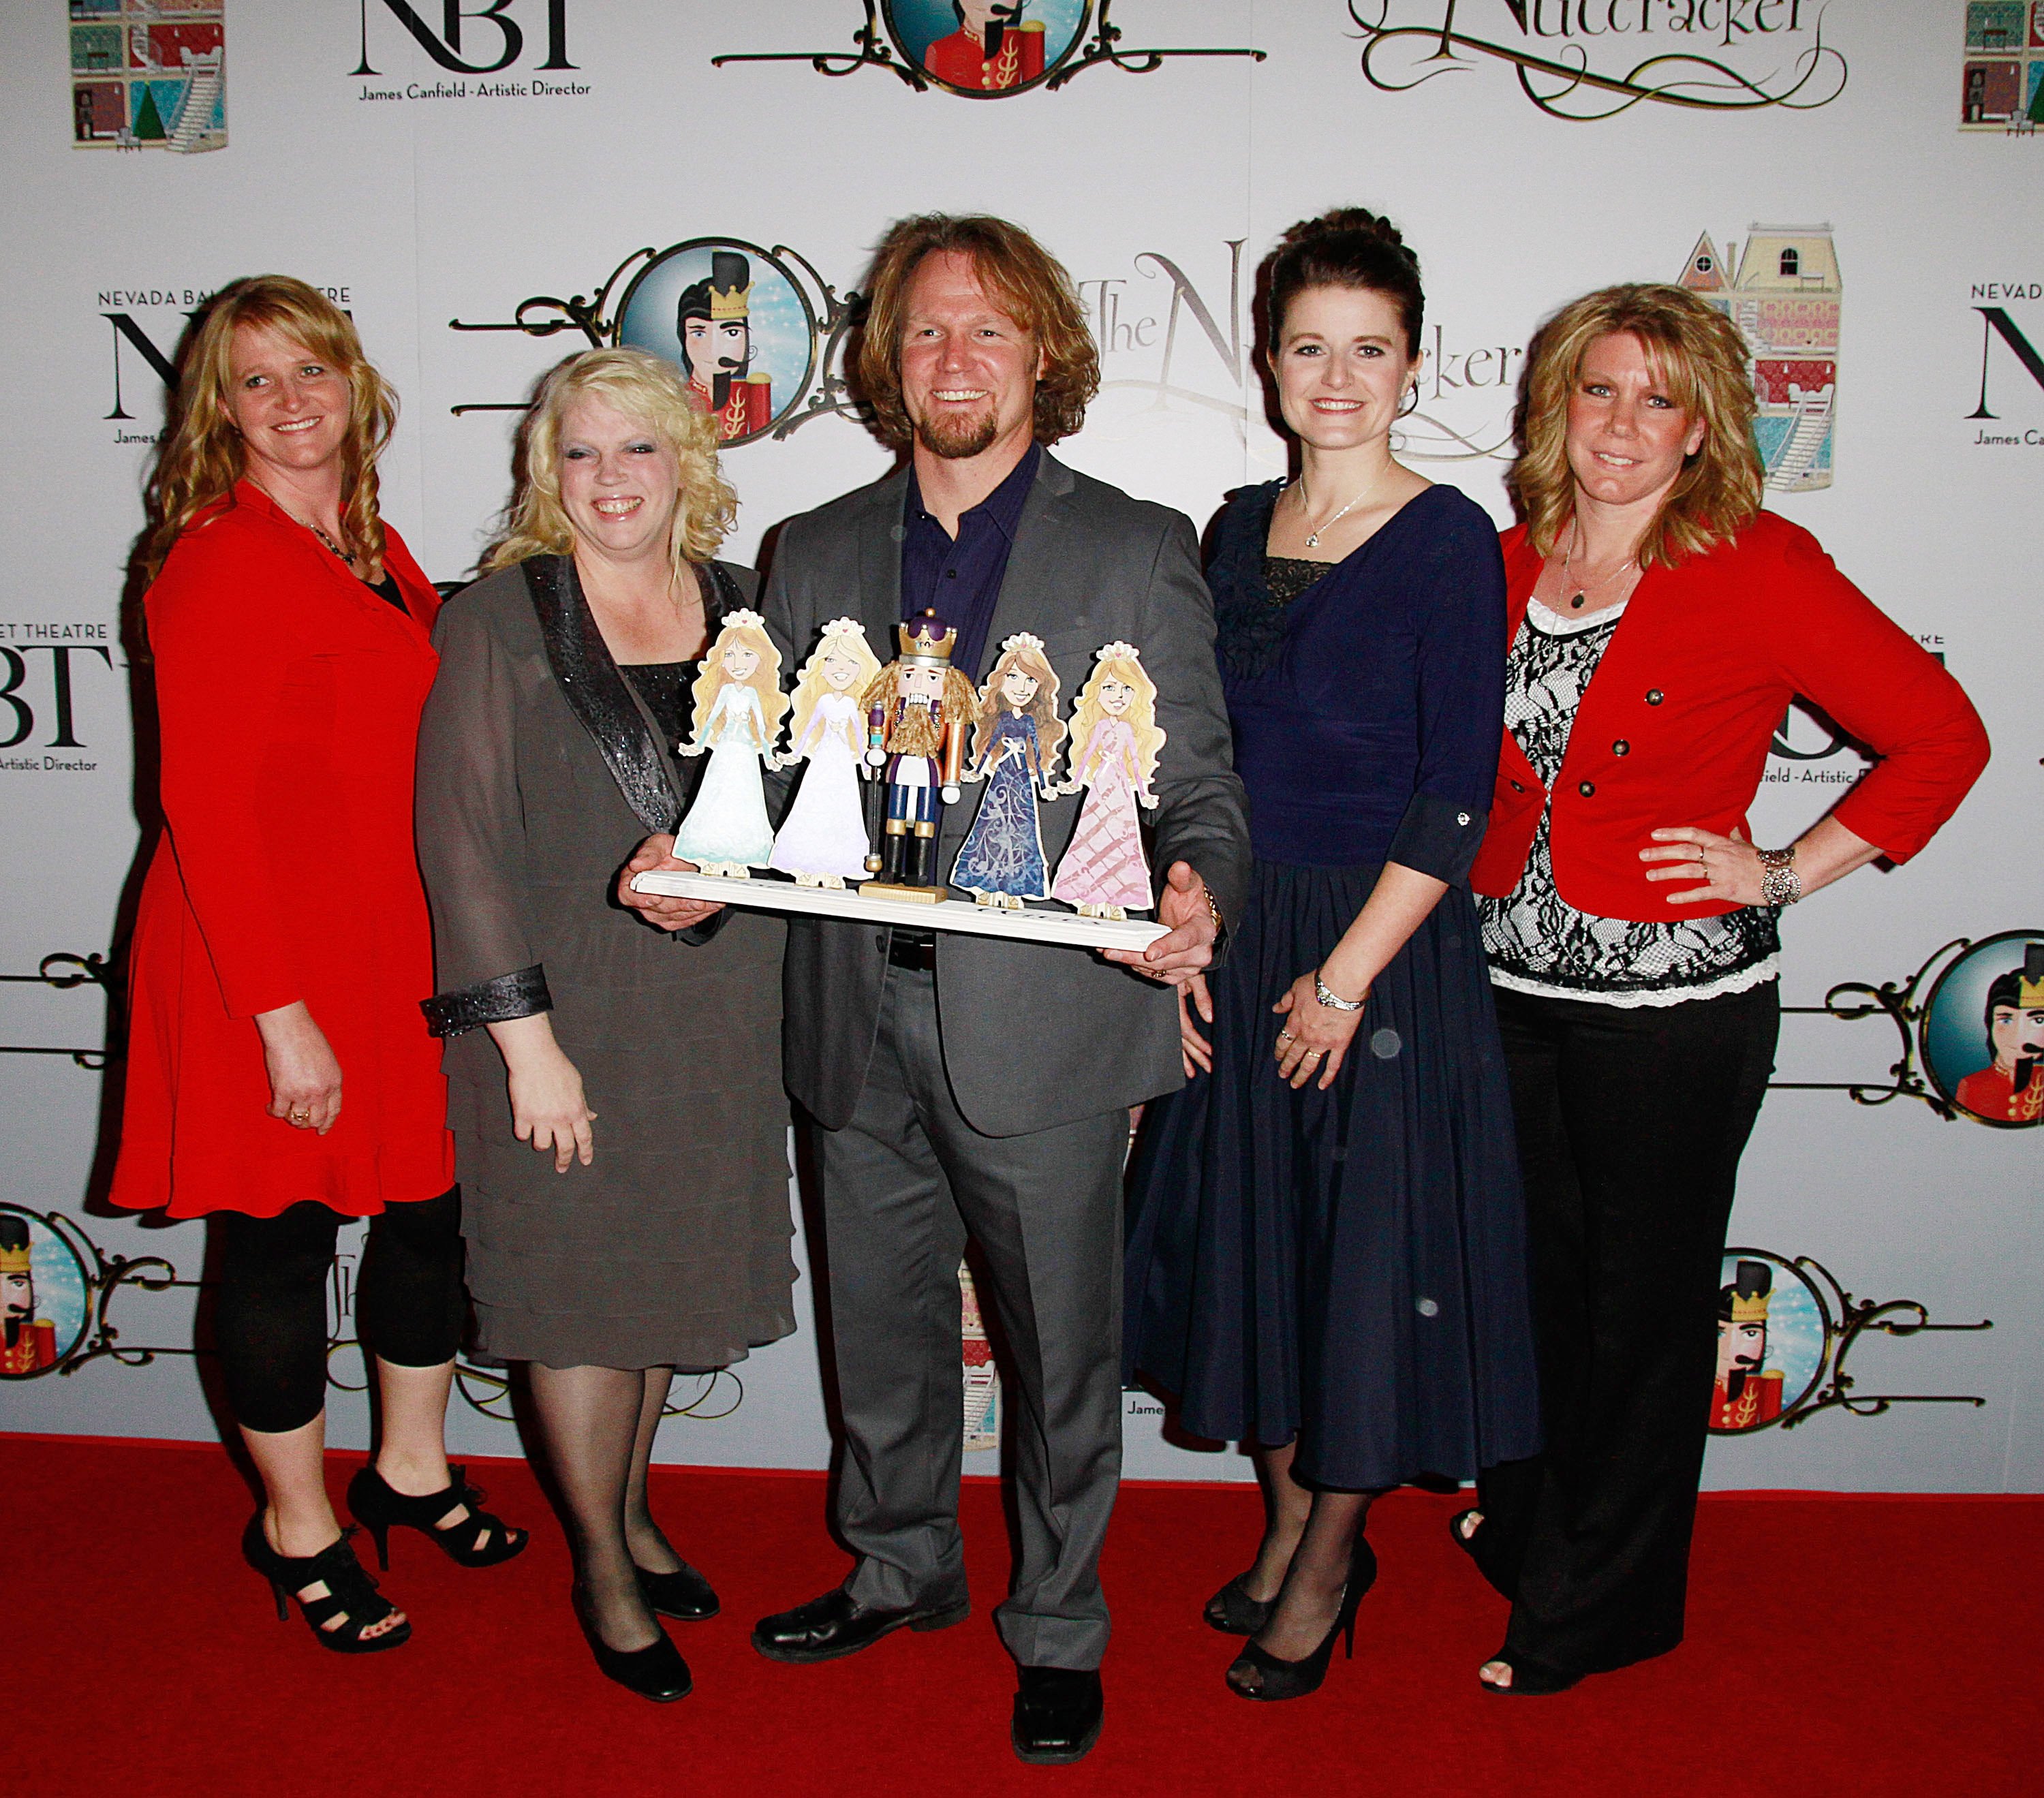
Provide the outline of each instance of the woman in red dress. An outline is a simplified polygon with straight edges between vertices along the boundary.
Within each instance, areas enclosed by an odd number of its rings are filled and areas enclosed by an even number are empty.
[[[464,1314],[459,1214],[438,1051],[418,1008],[434,989],[428,918],[412,841],[413,777],[418,717],[437,664],[428,635],[438,596],[378,510],[375,463],[394,422],[396,404],[343,313],[303,282],[261,275],[224,289],[194,337],[159,470],[146,617],[159,700],[163,833],[148,869],[131,954],[129,1061],[114,1202],[212,1220],[220,1268],[215,1330],[229,1404],[265,1488],[244,1550],[277,1596],[295,1595],[318,1641],[342,1653],[385,1650],[406,1639],[409,1623],[376,1592],[334,1517],[323,1477],[327,1279],[343,1220],[371,1219],[355,1299],[359,1331],[379,1382],[382,1442],[349,1489],[350,1508],[376,1535],[385,1564],[391,1524],[417,1526],[468,1566],[508,1559],[527,1538],[486,1515],[444,1453],[444,1416]]]

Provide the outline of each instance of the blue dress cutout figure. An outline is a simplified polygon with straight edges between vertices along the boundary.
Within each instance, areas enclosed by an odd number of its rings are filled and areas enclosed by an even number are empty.
[[[1001,655],[980,694],[973,761],[966,778],[987,780],[987,790],[951,872],[950,885],[974,893],[976,902],[1020,909],[1025,900],[1048,898],[1048,869],[1042,843],[1037,804],[1039,794],[1050,798],[1052,768],[1066,729],[1055,714],[1058,678],[1044,658],[1040,639],[1020,632],[1004,642]]]

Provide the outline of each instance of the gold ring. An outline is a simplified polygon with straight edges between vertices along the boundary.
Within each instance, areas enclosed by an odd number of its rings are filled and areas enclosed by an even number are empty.
[[[310,1122],[311,1115],[309,1110],[294,1109],[290,1112],[289,1121],[296,1125],[305,1125]]]
[[[1295,1039],[1294,1034],[1287,1030],[1281,1029],[1278,1033],[1278,1039],[1281,1041],[1290,1041]]]
[[[1323,1056],[1325,1051],[1319,1048],[1312,1048],[1305,1051],[1303,1058],[1311,1059]]]

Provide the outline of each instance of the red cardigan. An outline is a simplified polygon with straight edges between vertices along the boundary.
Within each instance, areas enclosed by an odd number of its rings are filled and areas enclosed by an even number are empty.
[[[1557,890],[1572,907],[1593,915],[1640,922],[1721,914],[1738,908],[1723,901],[1669,906],[1668,883],[1650,882],[1639,855],[1654,828],[1692,826],[1729,836],[1735,826],[1750,836],[1745,811],[1758,788],[1773,732],[1793,697],[1808,697],[1880,758],[1834,809],[1838,820],[1899,863],[1915,854],[1951,815],[1987,763],[1989,743],[1978,716],[1955,679],[1842,575],[1810,533],[1765,510],[1736,540],[1642,578],[1581,700],[1552,795],[1550,842]],[[1485,841],[1470,875],[1476,892],[1501,898],[1519,884],[1548,794],[1508,728]],[[1542,567],[1523,525],[1502,533],[1508,583],[1507,644],[1515,638]]]
[[[413,788],[419,717],[438,663],[428,634],[439,598],[394,531],[389,532],[385,564],[406,602],[402,613],[365,585],[258,488],[246,482],[182,534],[144,601],[160,727],[160,790],[165,828],[148,867],[129,956],[129,1056],[113,1201],[186,1217],[224,1209],[269,1217],[302,1199],[355,1216],[444,1193],[454,1181],[440,1055],[417,1008],[434,991],[428,920],[413,838]],[[253,1014],[303,1000],[335,1051],[344,1076],[341,1116],[325,1138],[265,1116],[270,1091]]]

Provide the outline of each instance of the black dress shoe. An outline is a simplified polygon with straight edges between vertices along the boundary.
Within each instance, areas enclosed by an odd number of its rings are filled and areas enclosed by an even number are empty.
[[[924,1609],[890,1610],[860,1608],[842,1587],[796,1608],[760,1619],[752,1632],[752,1643],[763,1657],[796,1665],[821,1662],[856,1654],[886,1635],[905,1627],[922,1632],[946,1628],[965,1620],[970,1612],[969,1602]]]
[[[676,1570],[655,1573],[635,1566],[639,1585],[651,1608],[657,1613],[680,1620],[705,1620],[718,1616],[721,1606],[717,1594],[701,1572],[684,1561]]]
[[[1102,1727],[1105,1701],[1098,1670],[1022,1666],[1010,1734],[1016,1753],[1024,1762],[1047,1765],[1068,1764],[1082,1758],[1097,1742]]]

